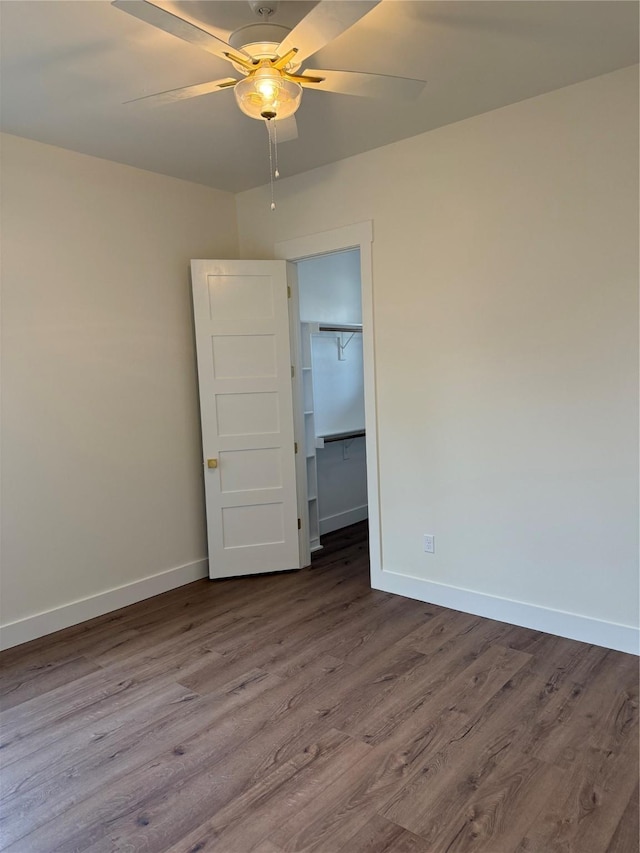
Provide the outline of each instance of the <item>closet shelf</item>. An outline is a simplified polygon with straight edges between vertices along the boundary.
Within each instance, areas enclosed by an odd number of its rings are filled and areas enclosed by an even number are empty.
[[[333,442],[352,439],[366,436],[366,430],[362,429],[358,430],[336,433],[323,436],[318,436],[316,444],[317,447],[322,447],[324,444]],[[317,444],[320,440],[323,444]]]
[[[363,328],[362,324],[326,324],[320,323],[318,327],[320,332],[326,331],[335,332],[340,332],[353,333],[362,332]]]

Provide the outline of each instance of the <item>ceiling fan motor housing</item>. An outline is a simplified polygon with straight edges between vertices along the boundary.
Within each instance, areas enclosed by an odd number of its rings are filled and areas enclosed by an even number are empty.
[[[229,39],[229,45],[249,55],[257,66],[261,60],[274,60],[277,56],[277,50],[280,44],[290,32],[290,28],[277,24],[257,23],[244,26],[233,32]],[[294,73],[300,68],[300,63],[292,60],[287,63],[285,70],[289,73]],[[247,69],[234,62],[232,57],[230,60],[236,69],[246,75]]]
[[[261,45],[268,45],[272,48],[268,56],[273,57],[278,46],[290,32],[289,28],[279,24],[259,22],[245,25],[234,31],[229,38],[229,44],[236,49],[241,49],[256,59],[255,53]]]
[[[279,4],[277,0],[249,0],[249,5],[252,11],[264,19],[268,18],[276,12]]]

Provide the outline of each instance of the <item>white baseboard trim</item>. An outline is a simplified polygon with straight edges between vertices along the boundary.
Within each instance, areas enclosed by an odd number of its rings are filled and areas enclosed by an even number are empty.
[[[208,576],[208,559],[201,559],[83,599],[75,601],[57,608],[18,620],[0,627],[0,649],[6,649],[55,632],[159,594]]]
[[[623,625],[525,603],[382,570],[372,575],[372,586],[376,589],[472,614],[636,655],[640,654],[640,630],[632,626]],[[0,649],[6,649],[52,633],[208,576],[208,559],[201,559],[66,605],[16,621],[0,627]],[[366,519],[368,507],[364,506],[323,519],[320,523],[321,533],[326,533]]]
[[[372,587],[387,592],[511,624],[636,655],[640,655],[640,631],[637,627],[608,622],[593,618],[499,597],[383,570],[372,575]]]
[[[320,536],[367,519],[368,515],[368,505],[363,505],[334,515],[328,516],[319,520],[319,524]]]

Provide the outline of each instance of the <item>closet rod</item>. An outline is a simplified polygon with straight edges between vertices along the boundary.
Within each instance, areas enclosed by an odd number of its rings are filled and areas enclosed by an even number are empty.
[[[322,437],[325,444],[327,443],[351,439],[365,436],[365,430],[354,430],[354,431],[339,433],[330,434]]]
[[[324,331],[354,333],[359,332],[361,333],[363,329],[362,324],[319,324],[319,331]]]

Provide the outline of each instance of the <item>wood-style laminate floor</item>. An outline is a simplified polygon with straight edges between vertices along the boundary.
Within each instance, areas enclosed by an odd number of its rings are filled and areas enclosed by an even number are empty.
[[[638,853],[638,665],[634,657],[370,590],[364,524],[324,538],[326,546],[312,568],[300,572],[216,582],[201,581],[4,653],[2,757],[2,849],[14,853],[197,853],[281,853],[297,851],[349,853]]]

